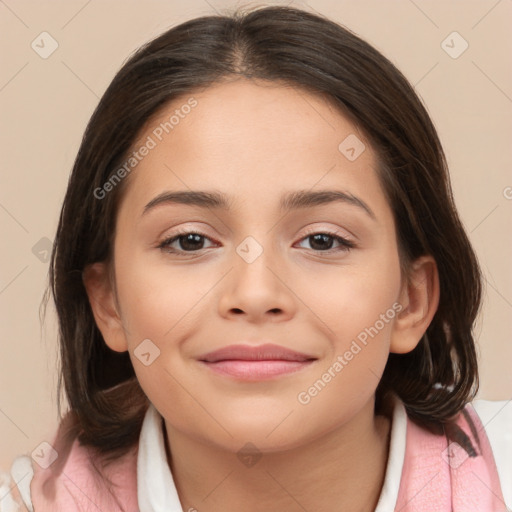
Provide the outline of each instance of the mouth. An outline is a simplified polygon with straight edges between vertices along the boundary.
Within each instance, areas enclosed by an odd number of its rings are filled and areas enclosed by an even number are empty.
[[[200,362],[216,374],[232,377],[238,380],[253,381],[259,381],[279,377],[302,370],[311,365],[318,358],[273,344],[265,344],[260,346],[240,345],[231,345],[204,355],[199,358]]]

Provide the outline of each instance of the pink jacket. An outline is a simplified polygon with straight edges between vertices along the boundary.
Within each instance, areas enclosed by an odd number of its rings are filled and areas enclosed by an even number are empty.
[[[459,416],[453,431],[458,441],[449,441],[445,435],[434,435],[408,418],[405,458],[395,512],[507,512],[494,459],[489,441],[479,417],[471,405],[467,405]],[[94,458],[91,448],[80,446],[77,440],[66,442],[59,435],[60,429],[53,444],[59,455],[58,459],[45,470],[35,463],[35,471],[31,487],[31,494],[35,512],[73,512],[95,510],[114,512],[139,512],[137,497],[137,459],[138,447],[135,447],[106,469],[105,474],[115,483],[111,493],[104,480],[95,471],[91,462]]]

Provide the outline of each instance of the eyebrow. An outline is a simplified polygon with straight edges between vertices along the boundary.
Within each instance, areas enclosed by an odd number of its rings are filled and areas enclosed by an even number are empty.
[[[284,194],[281,198],[279,206],[282,212],[288,212],[292,210],[300,209],[339,202],[355,206],[366,212],[369,217],[376,221],[376,216],[369,206],[361,199],[349,193],[336,190],[321,190],[317,191],[305,190],[298,190]],[[144,215],[158,206],[165,204],[182,204],[196,206],[203,208],[208,208],[230,210],[233,203],[228,196],[223,193],[216,191],[188,191],[167,191],[160,194],[150,201],[144,208],[142,215]]]

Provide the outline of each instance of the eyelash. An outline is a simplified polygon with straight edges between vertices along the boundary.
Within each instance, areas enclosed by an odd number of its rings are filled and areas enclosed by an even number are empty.
[[[333,248],[323,251],[316,251],[313,249],[314,252],[322,254],[328,254],[335,253],[340,251],[344,252],[348,252],[352,249],[356,248],[356,243],[339,236],[334,232],[328,231],[318,231],[312,230],[304,235],[300,240],[300,242],[314,235],[321,234],[329,236],[339,243],[341,247]],[[169,247],[169,246],[183,236],[192,234],[197,235],[210,240],[208,236],[198,231],[186,230],[176,232],[172,237],[165,238],[158,246],[162,251],[180,256],[197,253],[204,249],[199,249],[195,251],[183,251],[174,249]]]

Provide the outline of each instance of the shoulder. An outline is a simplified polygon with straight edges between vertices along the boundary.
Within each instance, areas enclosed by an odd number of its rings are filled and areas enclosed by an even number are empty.
[[[485,425],[486,427],[486,432],[489,431],[496,430],[496,425],[501,426],[512,426],[512,400],[491,400],[478,399],[470,403],[472,405]]]
[[[92,501],[98,509],[117,512],[123,509],[131,510],[136,502],[137,496],[137,465],[136,467],[138,446],[132,448],[119,457],[106,464],[102,454],[92,447],[81,444],[78,437],[61,444],[57,441],[55,447],[55,459],[50,465],[34,463],[34,475],[30,489],[32,502],[35,509],[67,512],[73,510],[89,510]]]
[[[512,400],[505,400],[497,401],[480,399],[472,402],[473,407],[480,419],[491,446],[506,503],[512,503]]]
[[[31,460],[28,456],[24,455],[14,458],[10,471],[0,471],[0,512],[33,512],[33,508],[30,493],[30,485],[32,481],[34,473]]]
[[[61,424],[51,443],[41,443],[39,452],[35,452],[33,457],[26,455],[19,456],[14,461],[9,472],[0,472],[0,512],[31,512],[39,510],[50,510],[54,512],[81,510],[88,510],[92,501],[103,510],[116,511],[124,509],[131,510],[136,502],[137,458],[138,444],[121,456],[104,466],[102,456],[94,449],[80,443],[78,437],[64,435]],[[39,454],[40,460],[35,459]]]

